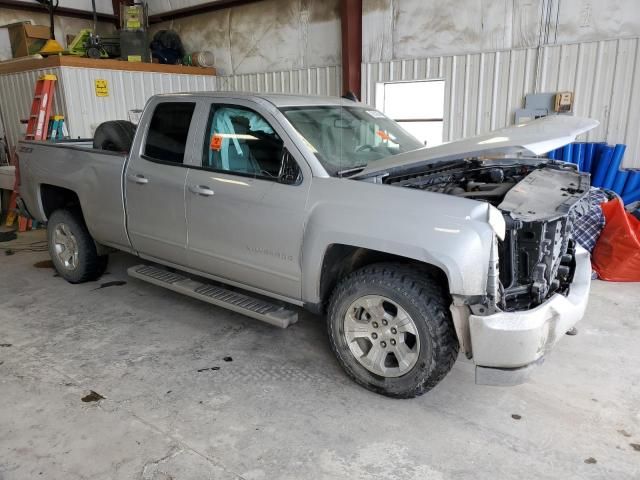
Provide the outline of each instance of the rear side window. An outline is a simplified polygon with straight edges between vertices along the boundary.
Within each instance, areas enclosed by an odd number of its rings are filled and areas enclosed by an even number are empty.
[[[196,104],[192,102],[165,102],[157,105],[153,114],[147,135],[144,154],[152,159],[171,163],[182,164],[184,160],[184,155],[191,121]]]

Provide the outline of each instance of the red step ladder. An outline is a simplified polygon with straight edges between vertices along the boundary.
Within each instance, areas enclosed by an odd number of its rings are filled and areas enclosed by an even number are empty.
[[[46,140],[54,90],[57,79],[56,75],[50,74],[45,74],[36,81],[35,91],[30,114],[27,125],[27,131],[25,137],[26,140]]]
[[[27,122],[26,140],[46,140],[55,85],[57,78],[54,74],[45,74],[37,80],[29,118]],[[15,178],[13,191],[11,195],[5,225],[12,226],[18,216],[18,228],[19,232],[25,232],[31,225],[31,220],[19,215],[17,209],[17,200],[19,193],[20,178],[19,173],[19,164],[17,155],[13,152],[15,171]]]

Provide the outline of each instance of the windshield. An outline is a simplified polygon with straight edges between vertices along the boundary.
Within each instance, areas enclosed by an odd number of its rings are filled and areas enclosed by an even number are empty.
[[[346,170],[364,167],[372,162],[401,153],[422,148],[423,144],[404,130],[395,122],[376,110],[359,107],[326,106],[285,107],[282,111],[289,121],[305,140],[331,176]]]

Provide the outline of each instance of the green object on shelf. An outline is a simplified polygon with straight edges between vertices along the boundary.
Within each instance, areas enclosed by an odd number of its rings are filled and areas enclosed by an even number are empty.
[[[88,56],[92,58],[108,58],[109,56],[104,48],[94,49],[98,52],[88,52],[87,47],[90,43],[92,33],[92,29],[82,29],[76,36],[68,47],[67,52],[69,54],[77,56]],[[90,56],[89,53],[93,53]]]

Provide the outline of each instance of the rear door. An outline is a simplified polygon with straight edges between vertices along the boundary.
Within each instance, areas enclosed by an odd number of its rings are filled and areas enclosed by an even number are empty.
[[[295,299],[300,299],[301,263],[301,247],[306,215],[306,202],[311,180],[310,169],[306,163],[295,160],[302,158],[275,118],[267,111],[249,101],[222,99],[211,103],[208,109],[204,135],[200,139],[200,162],[188,172],[186,194],[188,231],[188,261],[191,268],[250,287]]]
[[[127,225],[131,243],[140,255],[168,261],[175,264],[185,265],[186,259],[187,229],[185,211],[185,185],[191,151],[189,147],[193,133],[190,127],[193,119],[196,105],[195,101],[174,101],[163,99],[157,99],[147,107],[147,113],[142,123],[150,125],[145,134],[137,137],[125,173],[125,188],[127,215]]]

